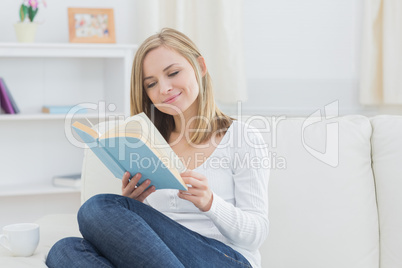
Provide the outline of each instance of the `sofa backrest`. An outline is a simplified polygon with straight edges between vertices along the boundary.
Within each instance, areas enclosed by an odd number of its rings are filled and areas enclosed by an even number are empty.
[[[380,268],[396,268],[402,267],[402,172],[402,116],[387,116],[383,115],[374,117],[370,119],[373,128],[372,141],[372,147],[373,169],[375,178],[379,216],[380,228],[380,249],[381,255]]]
[[[262,267],[311,268],[333,267],[352,268],[378,268],[379,257],[377,212],[370,152],[371,125],[368,119],[362,116],[346,116],[333,118],[328,120],[319,118],[287,118],[275,124],[271,123],[271,132],[264,135],[273,155],[272,165],[269,187],[269,208],[270,230],[268,238],[260,250],[262,257]]]
[[[378,268],[379,258],[379,247],[378,220],[370,152],[371,150],[370,139],[372,130],[369,119],[362,116],[346,116],[321,121],[321,118],[289,118],[283,119],[272,117],[245,117],[241,119],[259,128],[270,148],[271,173],[269,187],[269,207],[270,233],[268,238],[260,249],[263,267],[288,268],[320,268],[324,267],[361,268]],[[114,179],[112,174],[107,170],[90,150],[86,150],[83,166],[83,179],[82,198],[83,202],[93,195],[99,193],[121,193],[121,179]]]

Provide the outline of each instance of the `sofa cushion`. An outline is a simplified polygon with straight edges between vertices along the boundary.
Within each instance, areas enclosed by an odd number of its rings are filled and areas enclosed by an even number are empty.
[[[270,117],[270,131],[263,134],[271,149],[271,161],[272,167],[269,188],[269,208],[270,232],[267,240],[260,249],[263,267],[288,268],[340,268],[378,268],[379,258],[377,211],[370,153],[370,138],[372,129],[369,120],[362,116],[334,117],[328,120],[299,118],[288,118],[274,123]],[[256,120],[255,125],[261,127],[265,123],[261,120]]]
[[[383,116],[371,117],[371,123],[373,128],[372,141],[373,168],[376,186],[380,229],[381,268],[391,268],[402,267],[402,257],[401,253],[402,245],[402,234],[401,230],[402,224],[402,133],[402,116]]]
[[[85,149],[82,169],[81,200],[82,204],[91,197],[97,194],[104,193],[108,193],[121,194],[121,180],[115,177],[109,170],[90,149]]]

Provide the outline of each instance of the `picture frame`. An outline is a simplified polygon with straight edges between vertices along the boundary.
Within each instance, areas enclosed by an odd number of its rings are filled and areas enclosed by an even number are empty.
[[[114,15],[113,9],[95,8],[68,8],[69,32],[69,42],[74,43],[115,43],[115,38]]]

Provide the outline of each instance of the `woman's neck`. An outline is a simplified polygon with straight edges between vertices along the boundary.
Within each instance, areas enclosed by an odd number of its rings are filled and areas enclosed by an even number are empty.
[[[189,135],[190,130],[193,130],[195,127],[196,120],[198,112],[198,108],[197,105],[194,105],[190,107],[186,111],[180,114],[176,115],[173,116],[175,123],[175,128],[172,132],[179,133],[183,133]]]

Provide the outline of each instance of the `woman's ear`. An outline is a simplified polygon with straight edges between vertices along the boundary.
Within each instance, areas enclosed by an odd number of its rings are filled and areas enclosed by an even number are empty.
[[[205,59],[201,56],[200,55],[197,59],[199,64],[201,68],[202,77],[204,77],[207,72],[207,68],[206,66]]]

